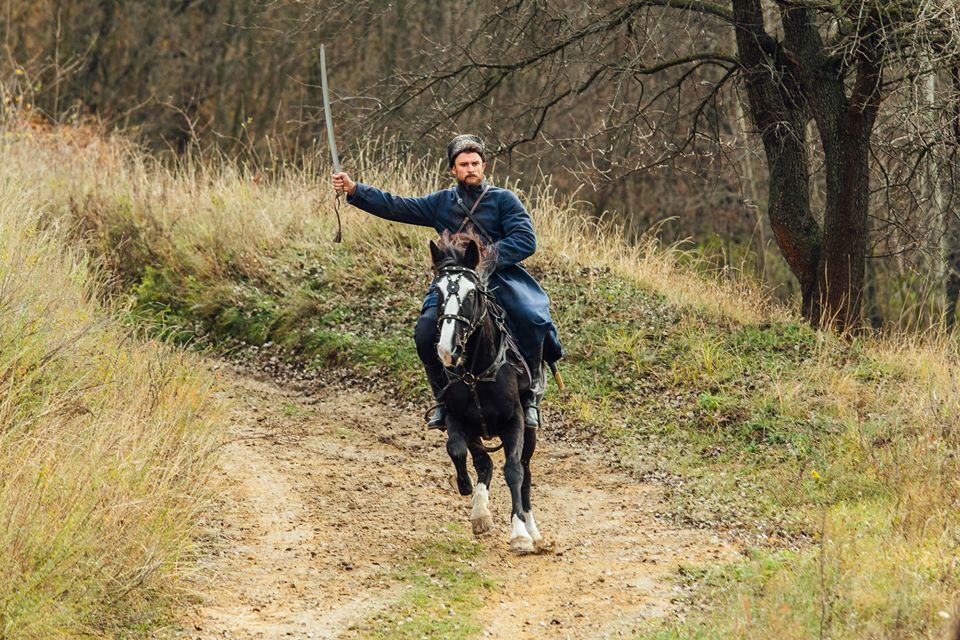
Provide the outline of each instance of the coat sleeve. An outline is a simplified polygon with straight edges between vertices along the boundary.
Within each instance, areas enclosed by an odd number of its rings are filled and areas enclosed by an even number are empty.
[[[356,191],[351,195],[346,196],[348,203],[376,216],[393,221],[423,226],[433,227],[435,218],[439,192],[421,197],[400,197],[368,185],[357,183]]]
[[[511,266],[520,262],[533,254],[536,248],[536,239],[530,215],[515,194],[505,191],[501,197],[501,225],[503,233],[502,239],[494,243],[497,254],[497,267],[504,267]]]

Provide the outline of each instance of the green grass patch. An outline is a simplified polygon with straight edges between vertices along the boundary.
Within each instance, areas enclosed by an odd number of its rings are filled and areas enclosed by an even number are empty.
[[[412,341],[412,326],[420,306],[415,292],[425,288],[426,282],[415,282],[408,272],[417,268],[409,262],[397,264],[391,274],[383,271],[388,266],[377,260],[364,260],[342,249],[308,259],[304,252],[292,251],[270,256],[270,267],[254,278],[222,279],[222,270],[190,272],[175,263],[147,267],[129,291],[133,301],[132,316],[154,328],[156,333],[179,342],[226,353],[249,347],[277,347],[280,357],[310,369],[335,366],[387,377],[401,392],[415,396],[427,391]]]
[[[483,626],[473,615],[482,606],[482,595],[494,585],[474,568],[473,560],[478,557],[481,547],[466,530],[457,525],[451,524],[446,526],[439,539],[428,543],[415,550],[413,560],[394,577],[406,589],[400,600],[352,629],[348,637],[369,640],[403,639],[418,640],[425,638],[449,640],[463,640],[480,636]]]

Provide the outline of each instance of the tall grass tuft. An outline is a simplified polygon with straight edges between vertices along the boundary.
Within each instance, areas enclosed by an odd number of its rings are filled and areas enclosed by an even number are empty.
[[[0,167],[0,523],[0,637],[14,639],[145,635],[162,623],[176,595],[176,578],[190,566],[190,535],[206,498],[210,454],[216,438],[216,409],[210,398],[211,377],[192,357],[155,342],[144,340],[118,320],[120,310],[103,306],[99,275],[83,252],[69,247],[63,221],[49,217],[49,202],[43,194],[44,183],[65,179],[47,167],[30,177],[5,164]]]

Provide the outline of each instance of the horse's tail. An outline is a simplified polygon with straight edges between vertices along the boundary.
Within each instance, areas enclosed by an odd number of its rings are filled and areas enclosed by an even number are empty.
[[[477,438],[474,444],[475,447],[487,453],[493,453],[498,451],[502,449],[504,445],[502,441],[496,446],[489,447],[484,444],[480,438]]]

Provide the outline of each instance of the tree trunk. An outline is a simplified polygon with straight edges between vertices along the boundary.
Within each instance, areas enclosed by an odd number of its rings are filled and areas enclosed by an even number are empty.
[[[763,131],[762,137],[769,170],[769,192],[768,215],[774,236],[781,251],[792,271],[799,281],[801,293],[801,311],[804,317],[814,323],[819,318],[821,297],[819,289],[818,268],[822,251],[821,231],[810,211],[809,192],[809,165],[803,124],[800,120]]]
[[[768,214],[775,239],[790,268],[799,281],[802,295],[802,313],[811,323],[818,324],[821,314],[821,297],[819,289],[818,268],[822,251],[822,235],[819,225],[810,210],[809,185],[809,164],[805,133],[808,116],[782,80],[783,68],[776,68],[776,45],[764,30],[760,0],[733,0],[737,46],[743,66],[751,119],[761,136],[768,165],[769,177]]]
[[[819,288],[823,303],[822,320],[842,330],[857,324],[860,319],[868,229],[867,218],[869,207],[869,153],[870,127],[861,118],[840,116],[841,131],[820,133],[824,144],[827,194],[824,216],[824,249],[818,267]]]
[[[807,52],[806,58],[814,72],[806,78],[810,103],[820,130],[824,149],[827,192],[824,216],[824,250],[819,275],[824,303],[821,320],[842,331],[860,324],[867,242],[870,189],[869,155],[871,138],[882,96],[882,44],[879,17],[872,13],[864,16],[860,30],[860,44],[854,56],[855,80],[847,97],[842,74],[836,73],[840,61],[826,56],[819,35],[805,11],[796,14],[805,17],[806,42],[816,42],[816,50]]]
[[[947,327],[952,330],[956,325],[956,317],[958,302],[960,298],[960,213],[957,208],[958,190],[956,185],[960,172],[960,61],[951,68],[954,105],[953,132],[953,149],[950,155],[953,178],[950,182],[951,194],[951,211],[944,211],[944,218],[945,300],[945,315]]]
[[[874,53],[880,50],[879,30],[869,16],[862,28],[861,45],[856,54],[856,79],[848,98],[839,60],[831,58],[808,9],[801,7],[781,8],[784,43],[777,42],[764,31],[760,0],[732,0],[739,55],[744,66],[753,120],[763,139],[770,170],[770,219],[778,244],[802,287],[802,314],[815,326],[827,324],[842,331],[860,322],[868,228],[869,194],[869,144],[880,100],[881,59]],[[806,125],[811,116],[816,120],[825,154],[826,194],[822,231],[811,213],[807,153],[805,141]]]

